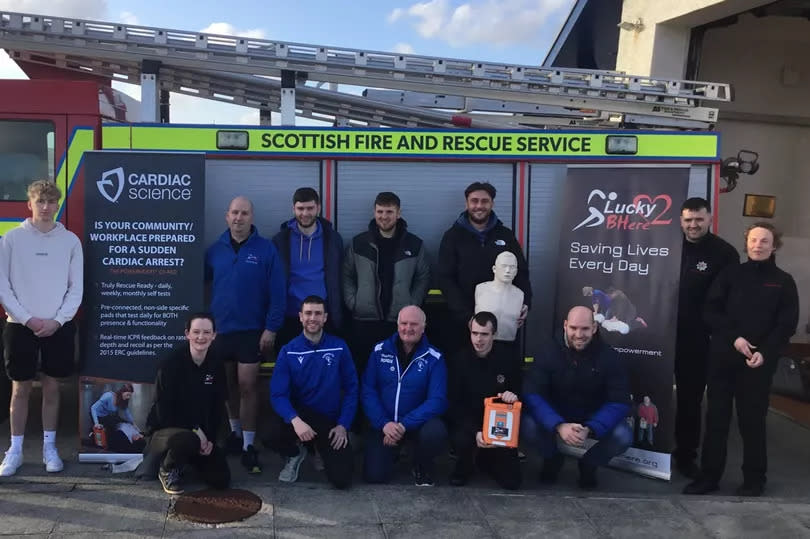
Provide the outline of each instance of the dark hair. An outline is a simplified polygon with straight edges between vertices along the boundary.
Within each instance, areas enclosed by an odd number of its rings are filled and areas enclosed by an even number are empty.
[[[705,199],[701,197],[691,197],[684,202],[681,207],[681,214],[685,210],[694,211],[698,211],[705,208],[707,212],[711,213],[711,208],[709,202]]]
[[[313,201],[317,204],[320,204],[320,198],[316,190],[310,187],[302,187],[295,190],[293,197],[293,204]]]
[[[780,248],[783,244],[782,239],[783,233],[775,227],[772,223],[760,221],[761,222],[756,222],[746,228],[744,235],[747,244],[748,236],[751,230],[755,228],[762,228],[768,230],[772,233],[773,237],[773,245],[775,250]]]
[[[196,319],[205,319],[210,321],[212,325],[212,329],[216,332],[216,324],[213,315],[209,312],[197,312],[190,315],[187,319],[185,325],[185,330],[190,331],[191,327],[191,323]]]
[[[493,200],[495,199],[496,195],[496,189],[493,185],[488,182],[474,182],[468,186],[465,190],[465,198],[469,197],[470,193],[481,190],[486,191]]]
[[[399,209],[401,206],[401,202],[399,197],[395,193],[391,192],[381,192],[377,194],[374,203],[375,205],[386,206],[395,206]]]
[[[492,312],[486,311],[480,311],[471,318],[471,322],[475,322],[482,327],[487,325],[489,323],[492,327],[492,332],[493,334],[497,333],[498,323],[497,318]]]
[[[302,313],[304,304],[316,304],[323,305],[325,310],[326,305],[325,300],[321,297],[317,295],[308,295],[301,303],[300,310]]]
[[[126,392],[134,393],[134,386],[130,383],[125,383],[118,389],[114,392],[115,396],[114,403],[116,407],[121,408],[127,408],[129,403],[128,400],[123,399],[122,394]]]

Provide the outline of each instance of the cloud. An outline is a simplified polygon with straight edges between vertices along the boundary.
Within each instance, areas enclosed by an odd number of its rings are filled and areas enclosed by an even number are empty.
[[[108,14],[108,0],[0,0],[0,9],[18,12],[42,14],[61,17],[66,17],[82,19],[102,19]]]
[[[572,0],[474,0],[458,5],[452,5],[450,0],[431,0],[427,2],[415,3],[406,8],[397,8],[389,14],[388,19],[391,23],[406,19],[424,39],[440,39],[455,47],[459,47],[474,44],[488,44],[500,46],[530,43],[536,43],[543,40],[543,29],[550,16],[558,11],[570,9]]]
[[[414,50],[413,46],[407,43],[399,43],[395,44],[393,48],[393,52],[404,54],[413,54]]]
[[[205,33],[236,36],[259,39],[265,39],[265,32],[261,29],[252,29],[244,30],[236,29],[232,24],[223,22],[215,22],[199,31]]]
[[[129,25],[135,25],[139,24],[138,17],[133,13],[128,11],[124,11],[120,13],[117,23],[118,22]]]

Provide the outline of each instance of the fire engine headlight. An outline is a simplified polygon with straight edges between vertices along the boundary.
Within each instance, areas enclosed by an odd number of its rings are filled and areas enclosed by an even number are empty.
[[[638,141],[636,136],[632,135],[608,135],[606,141],[606,153],[613,155],[635,155],[638,151]]]
[[[217,149],[234,150],[247,150],[249,146],[249,135],[247,131],[219,130],[216,135],[216,141]]]

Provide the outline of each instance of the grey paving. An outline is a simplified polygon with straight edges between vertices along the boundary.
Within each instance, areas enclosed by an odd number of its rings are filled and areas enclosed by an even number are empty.
[[[810,538],[810,469],[807,465],[810,432],[775,414],[769,416],[769,449],[771,466],[766,497],[745,500],[731,495],[739,482],[740,449],[736,434],[732,435],[727,471],[718,496],[689,497],[678,494],[688,480],[675,475],[671,482],[652,480],[613,470],[600,470],[600,488],[590,493],[576,489],[576,465],[568,462],[555,487],[540,486],[536,481],[538,463],[533,456],[524,466],[524,490],[506,493],[485,477],[475,477],[469,486],[456,489],[445,484],[452,461],[441,459],[436,488],[415,487],[409,481],[407,461],[400,463],[395,483],[384,487],[359,483],[347,491],[336,491],[306,462],[298,484],[280,484],[275,480],[282,461],[263,451],[264,474],[256,478],[243,472],[236,459],[231,461],[235,487],[249,489],[264,501],[259,513],[244,521],[213,526],[181,521],[174,514],[170,498],[164,494],[157,481],[139,481],[130,475],[115,476],[98,465],[83,465],[76,462],[75,424],[76,410],[69,403],[78,401],[68,394],[59,435],[60,451],[66,463],[65,472],[47,475],[40,462],[40,444],[37,407],[32,405],[30,430],[25,442],[25,464],[14,478],[0,478],[0,537],[70,538],[129,537],[229,537],[330,538],[353,537],[386,538],[421,536],[472,539],[481,537],[594,538],[650,537],[663,538]],[[0,425],[0,451],[8,435],[8,424]]]

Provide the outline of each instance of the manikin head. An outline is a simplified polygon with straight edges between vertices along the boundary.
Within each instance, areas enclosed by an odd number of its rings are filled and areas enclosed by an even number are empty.
[[[517,258],[513,253],[506,251],[499,254],[496,258],[495,263],[492,268],[494,275],[494,280],[506,284],[511,284],[517,274],[518,268]]]
[[[584,350],[592,340],[596,330],[596,324],[593,317],[593,313],[592,309],[582,306],[575,306],[569,312],[564,324],[564,328],[566,341],[569,347],[575,350],[580,351]]]

